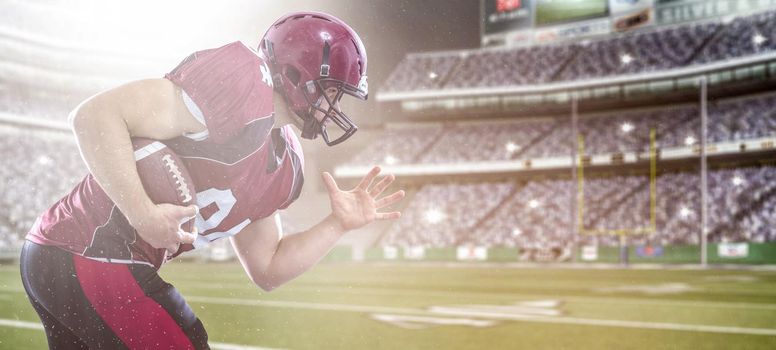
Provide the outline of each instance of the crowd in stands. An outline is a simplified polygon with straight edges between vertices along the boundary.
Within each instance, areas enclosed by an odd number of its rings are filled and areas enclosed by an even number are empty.
[[[573,237],[575,216],[572,206],[576,197],[575,183],[569,179],[543,178],[502,182],[431,184],[422,187],[411,197],[401,219],[383,235],[380,244],[403,246],[422,245],[432,247],[467,245],[539,247],[577,241],[583,243],[616,244],[616,237],[609,235],[587,235]],[[0,154],[4,155],[0,170],[3,186],[0,201],[4,209],[0,217],[0,249],[17,246],[38,215],[70,190],[87,173],[75,145],[68,134],[3,127],[0,131]],[[768,242],[776,239],[776,166],[712,170],[709,176],[709,239],[713,242]],[[610,174],[605,176],[592,175],[583,182],[584,201],[582,223],[590,231],[649,228],[651,224],[650,182],[647,175]],[[657,244],[697,244],[699,240],[700,194],[700,179],[697,172],[667,172],[657,177],[655,211],[656,232],[643,235],[636,239]],[[516,132],[528,139],[544,137],[553,128],[539,124],[535,127],[522,129],[516,126],[489,126],[492,137],[477,136],[467,138],[460,130],[450,134],[449,140],[430,144],[427,136],[446,132],[443,126],[418,131],[412,138],[425,149],[440,149],[485,160],[488,147],[493,148],[507,139],[505,135]],[[740,127],[734,131],[722,128],[729,137],[748,137],[764,135],[763,125],[771,125],[774,121],[755,122],[757,113],[744,112],[743,122],[730,117]],[[771,96],[750,98],[751,103],[737,101],[721,105],[726,115],[751,104],[758,110],[776,102]],[[411,143],[396,141],[401,132],[389,128],[391,142],[405,146]],[[599,124],[592,122],[584,127],[594,129],[617,123],[603,121]],[[747,133],[748,120],[759,127],[755,134]],[[434,158],[417,158],[416,162],[435,162]],[[402,152],[403,158],[412,152]]]
[[[724,18],[713,21],[652,28],[620,34],[610,35],[603,38],[518,48],[507,48],[411,54],[398,64],[381,89],[385,92],[401,92],[468,88],[512,86],[600,78],[608,76],[644,73],[667,70],[743,57],[773,51],[776,47],[776,31],[771,30],[776,19],[776,10],[737,18],[728,22]]]
[[[469,245],[538,248],[564,247],[575,242],[582,244],[616,245],[619,239],[613,233],[620,230],[633,235],[631,241],[661,245],[698,244],[700,240],[700,177],[697,172],[675,172],[658,175],[655,186],[655,202],[651,201],[649,176],[613,174],[594,177],[583,181],[582,228],[577,228],[581,235],[575,236],[577,193],[571,179],[534,179],[503,183],[425,185],[412,198],[401,219],[387,231],[378,243],[385,246],[413,246],[440,247]],[[776,166],[763,166],[713,170],[709,172],[708,211],[709,242],[776,242]]]
[[[0,193],[0,205],[3,209],[0,215],[0,241],[6,241],[0,245],[7,247],[17,245],[34,223],[37,216],[70,191],[87,173],[86,167],[81,159],[75,143],[70,136],[62,133],[50,133],[2,127],[0,131],[0,178],[3,184]]]
[[[423,127],[413,126],[409,126],[390,128],[381,133],[379,137],[369,144],[368,151],[359,153],[349,160],[352,164],[412,164],[418,161],[417,157],[442,133],[442,127],[438,125],[429,125]]]
[[[618,239],[612,235],[594,234],[602,231],[647,229],[633,240],[663,245],[698,244],[700,235],[701,195],[698,172],[662,172],[656,181],[654,209],[649,176],[642,174],[625,175],[621,173],[591,176],[584,180],[581,225],[590,234],[574,235],[577,230],[577,183],[568,178],[536,178],[501,182],[425,184],[411,195],[401,218],[380,237],[379,245],[442,247],[469,245],[541,248],[567,245],[571,243],[614,245]],[[397,92],[515,86],[579,80],[661,71],[749,56],[776,50],[776,10],[740,18],[659,27],[582,41],[539,45],[527,48],[501,48],[408,55],[391,74],[382,89],[386,92]],[[521,120],[438,123],[388,127],[369,146],[349,160],[348,165],[436,164],[537,159],[570,156],[577,144],[568,115]],[[39,214],[68,192],[88,172],[70,135],[0,126],[0,206],[0,251],[17,248]],[[709,174],[708,235],[710,242],[776,242],[776,166],[713,169]],[[647,151],[650,139],[649,129],[657,130],[656,144],[660,149],[698,144],[700,137],[699,108],[693,104],[624,111],[611,111],[579,116],[578,131],[583,136],[587,155]],[[711,143],[776,136],[776,93],[709,102],[708,139]],[[60,96],[18,91],[0,80],[0,116],[19,115],[65,123],[74,101],[66,92]],[[297,231],[292,219],[283,220],[285,232]]]
[[[479,224],[484,214],[497,208],[505,198],[512,194],[514,183],[483,183],[481,184],[455,184],[429,185],[425,186],[415,195],[415,199],[403,213],[402,219],[390,228],[386,235],[386,241],[400,241],[405,242],[409,245],[425,245],[430,243],[437,247],[446,246],[453,246],[458,243],[461,236],[470,232]]]
[[[571,122],[567,116],[541,119],[482,122],[478,123],[464,122],[442,126],[424,127],[415,126],[391,128],[377,141],[371,144],[349,161],[346,165],[399,164],[431,164],[534,159],[552,157],[569,157],[577,143],[572,136]],[[695,105],[678,105],[639,110],[613,111],[595,115],[584,115],[579,118],[578,131],[584,138],[585,153],[590,155],[648,151],[650,142],[650,129],[656,129],[656,147],[663,148],[690,146],[700,142],[700,123],[699,108]],[[710,101],[708,107],[708,142],[713,143],[776,136],[776,93],[734,99]]]

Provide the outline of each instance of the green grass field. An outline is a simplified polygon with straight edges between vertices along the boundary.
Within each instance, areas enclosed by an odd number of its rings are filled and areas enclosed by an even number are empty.
[[[606,15],[607,4],[607,0],[540,0],[536,9],[536,24],[540,26],[543,25],[594,17],[598,17]]]
[[[508,268],[493,265],[387,264],[323,264],[296,280],[270,293],[266,293],[251,285],[237,264],[205,264],[174,262],[162,269],[162,275],[180,289],[206,326],[214,349],[517,349],[776,349],[776,271],[716,270],[680,270],[536,268]],[[34,325],[39,322],[22,291],[17,265],[0,266],[0,349],[45,349],[44,333]]]

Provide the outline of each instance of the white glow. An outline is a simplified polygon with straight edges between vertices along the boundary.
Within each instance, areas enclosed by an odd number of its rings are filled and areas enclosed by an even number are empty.
[[[732,180],[732,184],[735,186],[740,186],[745,183],[743,178],[739,176],[734,176]]]
[[[442,221],[446,216],[443,212],[437,209],[429,209],[425,214],[425,219],[428,223],[432,224],[436,224]]]
[[[685,145],[690,146],[696,143],[696,139],[692,136],[687,136],[684,141]]]
[[[690,209],[686,207],[682,207],[679,213],[682,218],[687,218],[693,214],[691,210]]]
[[[132,80],[159,76],[172,69],[184,58],[195,51],[217,47],[240,39],[249,46],[256,46],[259,37],[276,17],[255,14],[280,13],[277,6],[264,1],[244,1],[238,6],[225,6],[202,0],[180,0],[158,1],[147,0],[125,1],[108,0],[104,1],[79,0],[67,1],[29,1],[11,0],[4,4],[0,32],[17,40],[8,40],[0,44],[0,51],[13,50],[17,60],[29,66],[18,74],[30,76],[31,68],[42,68],[40,73],[34,72],[38,79],[47,81],[73,80],[69,84],[65,81],[61,84],[70,86],[80,93],[82,89],[92,92]]]
[[[38,163],[45,166],[48,165],[50,165],[53,161],[51,158],[45,155],[43,155],[38,158]]]
[[[512,142],[508,142],[505,146],[507,152],[512,153],[520,149],[520,146]]]
[[[438,76],[435,72],[431,71],[433,72],[429,72],[429,78],[433,80],[437,78]]]
[[[522,231],[518,228],[513,228],[512,231],[512,236],[520,236],[522,233]]]
[[[758,33],[753,36],[752,40],[755,45],[758,46],[764,43],[767,39],[762,35]]]
[[[627,122],[626,122],[621,125],[621,130],[626,133],[627,133],[631,132],[634,128],[635,127],[631,124]]]
[[[629,54],[623,54],[621,57],[621,62],[624,64],[628,64],[633,61],[633,57]]]
[[[387,155],[384,159],[385,164],[389,165],[393,165],[397,163],[398,161],[398,159],[391,155]]]
[[[529,201],[528,206],[533,209],[534,209],[540,206],[541,204],[538,200],[534,199],[533,199]]]

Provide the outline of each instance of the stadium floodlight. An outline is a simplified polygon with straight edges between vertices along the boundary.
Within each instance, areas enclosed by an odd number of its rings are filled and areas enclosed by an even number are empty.
[[[685,206],[684,206],[680,209],[680,211],[679,213],[681,217],[685,219],[691,216],[693,213],[690,209]]]
[[[629,54],[622,54],[620,58],[622,63],[627,65],[628,64],[633,61],[633,57]]]
[[[505,146],[507,152],[512,153],[520,149],[520,146],[516,144],[513,142],[508,142]]]
[[[436,73],[432,71],[428,73],[430,74],[428,75],[431,80],[433,80],[437,78],[438,77],[437,73]]]
[[[41,155],[37,160],[39,164],[45,166],[50,165],[53,161],[51,158],[45,155]]]
[[[766,40],[766,38],[762,35],[760,33],[756,33],[753,37],[752,39],[753,43],[757,46],[759,46],[765,42]]]
[[[528,206],[533,209],[538,208],[541,204],[538,200],[534,199],[533,199],[529,201]]]
[[[732,184],[735,186],[740,186],[744,183],[744,179],[740,176],[737,175],[732,178]]]
[[[626,122],[621,125],[621,130],[625,133],[627,133],[631,132],[634,128],[635,127],[631,124],[627,122]]]
[[[438,209],[434,208],[427,210],[425,214],[425,219],[428,223],[432,224],[436,224],[442,221],[446,216],[443,212]]]
[[[687,136],[684,141],[685,145],[690,146],[694,144],[695,144],[696,140],[693,136]]]
[[[386,157],[385,155],[384,161],[386,165],[393,165],[397,163],[398,161],[398,159],[391,155],[387,155]]]

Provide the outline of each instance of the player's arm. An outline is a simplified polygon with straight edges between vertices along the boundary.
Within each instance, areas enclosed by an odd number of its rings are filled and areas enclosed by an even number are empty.
[[[345,231],[334,219],[330,216],[308,230],[295,234],[282,237],[281,230],[276,223],[273,215],[261,220],[251,223],[238,234],[230,238],[233,246],[244,269],[252,281],[265,291],[269,291],[279,286],[301,274],[319,262],[333,247]]]
[[[269,291],[287,282],[306,271],[322,259],[346,232],[366,225],[376,220],[395,219],[400,217],[400,212],[378,212],[377,210],[394,204],[404,197],[404,191],[397,191],[390,195],[377,199],[381,194],[395,179],[392,175],[386,176],[372,187],[372,181],[379,173],[380,169],[375,167],[361,182],[357,187],[350,191],[341,191],[332,177],[327,173],[323,173],[323,179],[329,193],[332,213],[308,230],[281,238],[280,229],[272,217],[257,221],[249,225],[230,239],[233,245],[240,261],[246,272],[254,283],[263,289]]]
[[[193,207],[181,207],[170,205],[154,205],[143,189],[135,164],[130,137],[144,137],[162,140],[179,136],[187,132],[199,132],[205,129],[187,110],[181,99],[179,88],[166,79],[148,79],[129,83],[100,93],[81,103],[68,117],[82,156],[88,168],[102,188],[146,241],[156,248],[173,248],[179,242],[191,242],[195,235],[182,235],[178,233],[178,224],[182,218],[193,216],[197,210]]]

